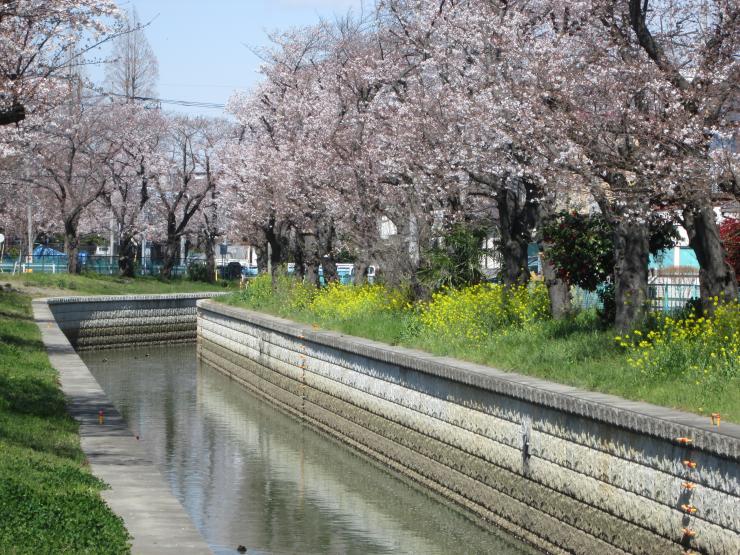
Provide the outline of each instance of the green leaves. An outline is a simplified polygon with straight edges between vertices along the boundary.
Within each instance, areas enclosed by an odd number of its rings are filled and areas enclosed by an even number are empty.
[[[439,244],[425,253],[424,263],[419,270],[419,278],[422,283],[434,292],[443,288],[454,288],[477,284],[484,281],[485,277],[481,269],[481,258],[487,254],[482,245],[487,235],[484,229],[467,227],[462,224],[456,224]]]
[[[75,422],[66,413],[64,398],[56,382],[57,374],[50,365],[39,336],[38,329],[30,317],[30,299],[21,295],[0,292],[0,553],[24,554],[29,553],[110,554],[129,553],[128,535],[120,518],[112,513],[100,497],[99,491],[106,486],[85,468]]]
[[[561,278],[588,291],[595,291],[612,276],[615,264],[613,235],[614,225],[601,214],[586,215],[575,212],[562,211],[549,219],[544,225],[543,234],[545,245],[545,255],[556,268]],[[650,230],[650,252],[654,254],[673,247],[679,238],[675,223],[671,218],[658,214],[653,214],[648,222]]]
[[[588,215],[563,211],[552,218],[544,225],[543,236],[546,244],[545,255],[556,268],[561,278],[569,283],[590,291],[595,291],[599,285],[607,280],[614,270],[614,259],[613,228],[602,215]]]

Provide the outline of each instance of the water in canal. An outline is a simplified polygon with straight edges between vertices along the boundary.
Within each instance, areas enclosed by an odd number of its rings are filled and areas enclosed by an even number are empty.
[[[247,546],[248,553],[413,554],[427,555],[453,553],[519,555],[535,553],[510,537],[482,530],[455,510],[345,447],[290,418],[213,369],[198,363],[194,346],[82,353],[83,359],[155,461],[207,542],[216,553],[234,553],[237,545]]]

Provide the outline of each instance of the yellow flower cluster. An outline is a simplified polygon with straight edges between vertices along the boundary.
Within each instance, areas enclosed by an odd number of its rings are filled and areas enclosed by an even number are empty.
[[[274,283],[269,276],[259,276],[253,280],[240,297],[252,308],[272,310],[288,316],[297,311],[316,321],[349,320],[377,314],[393,312],[405,321],[407,333],[416,334],[425,331],[442,338],[479,343],[497,334],[504,335],[511,329],[524,327],[550,317],[547,289],[542,282],[531,282],[528,286],[511,287],[495,284],[481,284],[460,289],[446,289],[433,295],[429,302],[409,303],[407,292],[402,289],[389,289],[381,285],[352,286],[333,283],[318,289],[288,276],[277,276]]]
[[[717,306],[712,317],[697,316],[693,311],[683,318],[663,317],[654,329],[647,331],[635,330],[623,336],[615,337],[616,342],[629,352],[628,364],[650,376],[684,376],[688,379],[693,380],[695,385],[720,385],[730,379],[740,376],[740,304],[735,302]]]
[[[239,295],[241,300],[247,302],[251,308],[260,308],[264,305],[272,300],[273,296],[272,281],[271,276],[265,274],[261,274],[249,282],[247,287]]]
[[[310,311],[319,318],[334,319],[348,319],[360,315],[400,309],[406,307],[406,299],[404,294],[397,290],[389,290],[381,285],[368,285],[358,286],[344,285],[334,282],[319,290],[307,306]]]
[[[528,286],[512,287],[508,288],[497,284],[481,284],[461,289],[447,289],[433,295],[432,300],[421,308],[420,319],[423,326],[434,333],[452,338],[475,342],[481,342],[495,334],[506,334],[508,328],[520,328],[549,317],[549,303],[546,287],[541,283],[532,283]]]

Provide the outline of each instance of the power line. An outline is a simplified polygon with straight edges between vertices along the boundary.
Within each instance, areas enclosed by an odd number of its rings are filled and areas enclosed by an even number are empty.
[[[209,102],[194,101],[167,99],[157,98],[153,97],[133,96],[109,92],[107,93],[103,93],[103,96],[112,96],[148,102],[153,102],[178,106],[199,108],[216,109],[224,110],[225,104]]]

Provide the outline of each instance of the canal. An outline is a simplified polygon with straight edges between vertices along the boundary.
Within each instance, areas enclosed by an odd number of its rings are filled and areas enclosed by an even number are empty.
[[[203,536],[216,553],[236,553],[236,546],[246,546],[249,554],[318,553],[345,554],[478,554],[519,555],[536,553],[512,537],[482,529],[453,508],[347,448],[282,413],[211,368],[198,362],[194,345],[160,348],[89,352],[80,355],[164,475]]]

